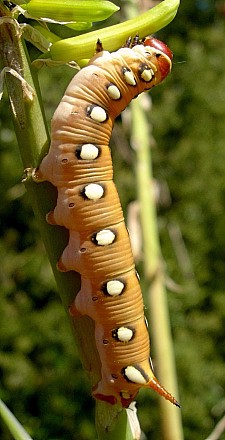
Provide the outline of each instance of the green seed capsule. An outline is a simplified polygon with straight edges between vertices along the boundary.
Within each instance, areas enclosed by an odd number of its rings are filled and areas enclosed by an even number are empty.
[[[121,47],[129,36],[135,36],[138,31],[140,39],[158,31],[170,23],[174,18],[177,12],[181,0],[164,0],[156,6],[135,18],[109,27],[74,37],[59,41],[53,44],[50,49],[50,55],[53,60],[59,60],[64,62],[68,62],[74,60],[78,61],[84,59],[89,59],[94,55],[97,40],[100,39],[105,50],[112,51],[116,50]],[[95,1],[95,7],[99,3]]]
[[[42,18],[47,18],[58,21],[63,22],[69,22],[73,21],[78,22],[84,22],[101,21],[106,19],[112,15],[112,14],[120,9],[118,7],[109,1],[103,0],[53,0],[30,0],[30,3],[20,5],[33,17]]]

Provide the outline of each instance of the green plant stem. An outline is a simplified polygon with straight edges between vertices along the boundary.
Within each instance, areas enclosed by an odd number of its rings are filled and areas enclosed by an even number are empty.
[[[0,24],[0,56],[1,68],[8,67],[18,72],[33,89],[34,93],[32,99],[28,98],[26,85],[10,73],[6,73],[5,80],[9,97],[13,121],[24,168],[35,168],[39,163],[41,158],[47,150],[49,145],[49,136],[47,132],[45,120],[40,97],[38,82],[36,74],[32,69],[25,44],[19,36],[16,26],[7,21]],[[28,175],[25,185],[35,214],[54,274],[60,295],[72,328],[83,366],[89,377],[92,386],[100,380],[101,372],[101,365],[95,343],[94,330],[94,322],[88,317],[71,318],[68,309],[80,287],[80,277],[76,272],[60,273],[56,268],[56,264],[68,241],[68,232],[64,228],[48,225],[46,221],[46,213],[53,209],[56,203],[56,189],[46,182],[37,185]],[[112,406],[102,402],[101,405],[97,405],[96,413],[97,427],[99,438],[104,439],[120,438],[122,440],[134,440],[130,430],[126,411]],[[0,17],[5,16],[8,12],[0,2]],[[107,424],[103,415],[107,415]],[[119,419],[119,425],[115,422]]]
[[[156,376],[165,387],[178,398],[178,391],[175,365],[168,307],[164,279],[157,226],[157,217],[154,197],[153,182],[151,163],[151,136],[145,111],[142,104],[142,96],[140,96],[131,104],[132,112],[132,144],[136,152],[136,173],[140,214],[142,229],[144,261],[144,268],[146,280],[149,285],[149,293],[148,300],[150,308],[150,313],[151,331],[157,368]],[[168,402],[161,398],[160,400],[161,420],[163,439],[168,440],[183,440],[181,416],[181,412]]]
[[[0,400],[0,415],[2,419],[15,439],[16,440],[32,440],[32,439],[15,417],[1,399]]]
[[[18,421],[1,399],[0,400],[0,415],[2,419],[3,419],[9,430],[15,439],[16,440],[32,440],[32,439],[29,435],[24,429],[23,427]]]
[[[120,407],[114,405],[106,404],[100,401],[96,401],[96,427],[98,435],[98,440],[114,440],[118,439],[123,440],[139,440],[139,438],[134,435],[131,428],[131,424],[129,420],[127,411],[131,410],[125,410]]]

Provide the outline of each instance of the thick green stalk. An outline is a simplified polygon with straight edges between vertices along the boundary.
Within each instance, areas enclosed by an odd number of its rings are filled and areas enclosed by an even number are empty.
[[[149,284],[149,295],[148,300],[150,308],[150,314],[149,319],[151,323],[150,327],[151,331],[157,368],[156,375],[164,386],[178,399],[178,391],[170,323],[165,286],[165,282],[162,264],[157,226],[157,217],[154,197],[153,180],[151,164],[151,136],[145,110],[142,104],[143,97],[139,96],[131,105],[132,111],[132,144],[136,152],[136,173],[142,232],[143,241],[144,269],[147,283]],[[182,440],[183,436],[180,410],[173,406],[168,402],[161,398],[160,400],[161,420],[163,439],[168,440]]]
[[[12,69],[11,73],[6,73],[5,79],[11,107],[12,117],[23,163],[25,169],[36,167],[49,145],[49,137],[47,132],[45,120],[40,98],[38,82],[35,73],[32,69],[25,44],[19,37],[17,25],[12,24],[11,17],[7,16],[8,12],[0,1],[0,17],[4,17],[4,21],[0,25],[0,58],[1,68]],[[73,330],[83,366],[89,376],[91,385],[95,385],[100,378],[100,371],[101,365],[95,343],[93,321],[87,317],[72,319],[68,312],[68,308],[80,287],[80,276],[74,272],[60,273],[56,268],[56,264],[68,240],[68,233],[64,228],[48,225],[45,218],[47,212],[55,206],[57,193],[54,187],[47,183],[35,184],[29,174],[24,182],[31,202],[52,267],[60,295]],[[97,405],[96,416],[99,439],[106,439],[119,438],[123,440],[134,440],[129,425],[126,411],[101,402],[101,405]],[[12,74],[13,70],[23,77],[26,82],[22,82]],[[105,421],[104,414],[107,415],[107,425]],[[119,425],[115,422],[119,419]],[[30,87],[33,89],[32,95]]]
[[[98,440],[114,440],[118,439],[123,440],[139,440],[139,436],[136,436],[131,427],[133,422],[130,422],[129,417],[128,410],[121,409],[121,407],[115,405],[113,406],[97,400],[96,405],[96,427],[98,435]],[[136,417],[136,413],[134,416]]]
[[[12,117],[24,167],[32,169],[38,165],[40,158],[48,148],[49,144],[49,136],[47,132],[45,119],[41,103],[38,82],[35,73],[31,67],[28,54],[23,40],[19,38],[18,30],[17,26],[7,21],[0,26],[0,56],[2,68],[9,68],[23,76],[25,82],[23,83],[11,73],[6,73],[5,80],[11,106]],[[56,198],[56,190],[48,183],[35,184],[31,178],[28,176],[24,181],[40,230],[52,267],[60,294],[77,339],[80,351],[82,363],[88,372],[90,369],[90,363],[94,362],[95,366],[92,371],[97,371],[97,377],[100,373],[100,364],[95,346],[93,332],[93,324],[91,320],[87,318],[81,318],[77,320],[72,320],[68,312],[68,307],[75,295],[79,289],[80,278],[75,272],[66,274],[60,273],[56,268],[56,263],[67,243],[68,237],[67,231],[63,228],[48,225],[45,218],[47,212],[55,206]],[[27,95],[28,85],[33,89],[33,95]],[[5,13],[4,6],[0,6],[0,13],[1,17]],[[84,334],[88,335],[88,342],[84,344]],[[96,378],[96,374],[93,376],[90,381],[95,384]]]

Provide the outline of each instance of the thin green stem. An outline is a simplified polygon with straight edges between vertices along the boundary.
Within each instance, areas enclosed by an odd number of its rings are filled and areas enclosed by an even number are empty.
[[[0,415],[1,417],[4,421],[9,430],[13,436],[15,440],[32,440],[32,439],[19,422],[16,418],[11,412],[1,399],[0,400]]]
[[[142,228],[144,263],[144,268],[146,280],[149,285],[149,293],[148,300],[150,308],[150,314],[149,319],[151,323],[151,330],[154,349],[157,367],[157,376],[163,385],[178,398],[178,391],[174,356],[167,299],[165,287],[165,278],[162,265],[157,224],[157,218],[153,186],[153,180],[151,160],[151,135],[145,111],[142,104],[142,95],[132,103],[132,144],[136,152],[136,171],[138,194],[138,198],[140,206],[140,215]],[[164,440],[182,440],[183,436],[181,418],[181,413],[167,401],[160,399],[161,419],[161,423]]]

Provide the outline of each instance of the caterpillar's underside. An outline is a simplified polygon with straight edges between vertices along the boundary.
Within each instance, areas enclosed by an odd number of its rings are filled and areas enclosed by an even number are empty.
[[[150,350],[149,337],[144,317],[142,296],[134,265],[130,242],[116,188],[112,180],[113,173],[109,142],[114,120],[135,96],[161,82],[171,69],[172,54],[167,46],[153,38],[149,38],[143,43],[138,43],[132,47],[124,47],[113,53],[102,51],[96,54],[90,61],[88,66],[80,71],[71,81],[54,115],[52,122],[52,140],[49,152],[34,175],[37,180],[47,180],[57,187],[58,193],[57,206],[46,216],[49,223],[63,226],[69,230],[69,241],[58,263],[59,270],[64,271],[74,270],[81,274],[81,289],[71,307],[71,314],[86,314],[95,321],[95,338],[102,365],[102,378],[93,390],[94,397],[112,403],[118,403],[127,408],[141,387],[150,387],[179,407],[176,400],[158,382],[153,373],[150,361]]]

